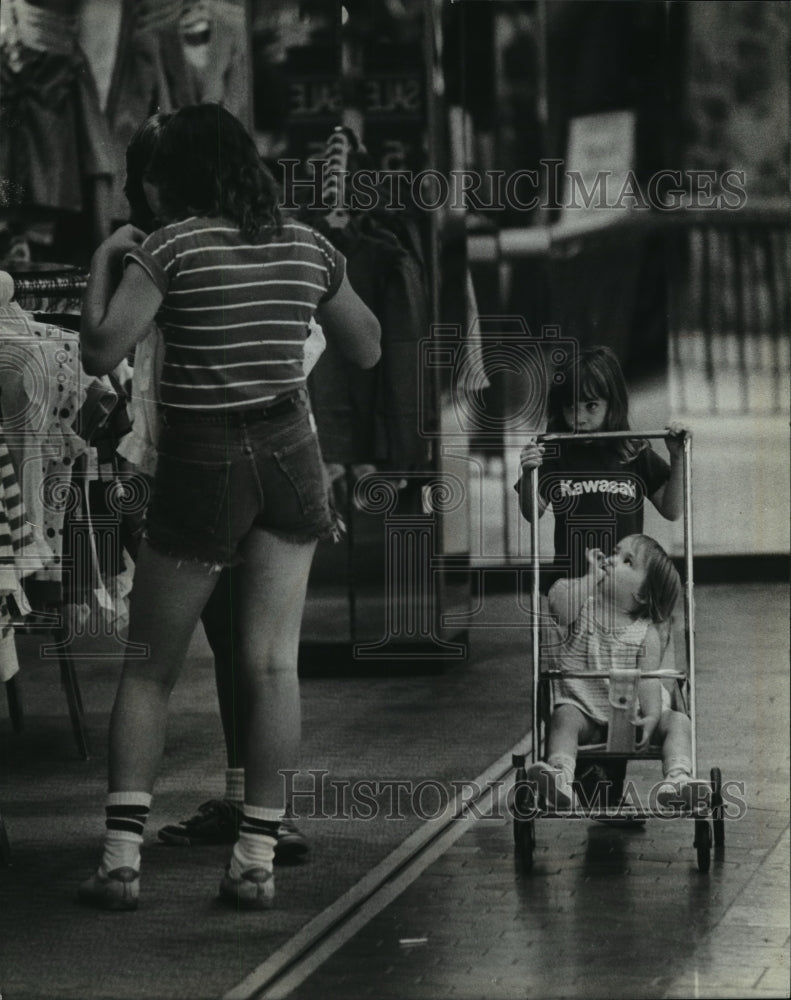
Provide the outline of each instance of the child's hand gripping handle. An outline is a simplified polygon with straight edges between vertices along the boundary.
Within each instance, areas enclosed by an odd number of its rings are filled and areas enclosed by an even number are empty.
[[[545,446],[537,441],[536,437],[531,437],[520,451],[520,465],[522,474],[528,473],[531,469],[540,467],[542,462],[545,451]]]

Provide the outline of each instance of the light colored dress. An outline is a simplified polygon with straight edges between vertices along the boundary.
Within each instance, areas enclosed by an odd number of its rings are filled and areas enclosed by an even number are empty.
[[[612,669],[641,669],[645,648],[645,642],[650,622],[645,619],[637,619],[613,629],[607,628],[597,619],[595,599],[590,597],[583,605],[578,617],[570,627],[565,638],[553,648],[553,665],[564,672],[595,671],[603,673],[601,678],[560,678],[553,682],[554,704],[573,704],[598,724],[606,725],[610,719],[609,684],[607,676]],[[663,687],[663,708],[669,707],[669,696]]]

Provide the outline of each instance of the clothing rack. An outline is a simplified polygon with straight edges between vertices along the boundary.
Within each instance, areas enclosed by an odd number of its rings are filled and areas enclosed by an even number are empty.
[[[23,264],[5,263],[0,266],[13,282],[13,300],[29,313],[72,313],[78,316],[83,295],[87,285],[87,275],[77,267],[56,265],[46,263],[24,262]],[[5,297],[0,291],[0,300],[6,301]]]
[[[374,206],[362,207],[350,198],[349,176],[374,165],[362,141],[349,126],[337,125],[324,145],[320,211],[306,206],[303,218],[347,256],[347,275],[352,287],[379,319],[382,329],[382,363],[364,372],[347,365],[330,344],[308,382],[324,458],[332,470],[333,498],[347,528],[340,545],[318,545],[309,582],[300,648],[300,669],[304,672],[343,672],[383,668],[386,663],[398,663],[398,669],[435,669],[464,657],[465,626],[446,625],[444,619],[462,586],[448,583],[451,575],[441,550],[443,534],[452,511],[442,503],[427,503],[455,478],[438,470],[438,461],[426,438],[435,434],[436,390],[433,373],[418,379],[415,367],[421,345],[431,327],[431,306],[420,214],[389,211],[384,187]]]
[[[87,283],[86,275],[74,267],[24,262],[17,267],[12,263],[3,265],[7,270],[0,273],[0,285],[2,304],[6,304],[12,299],[27,311],[68,312],[70,306],[77,310]],[[72,730],[79,755],[86,760],[91,756],[85,719],[85,713],[74,658],[71,652],[65,617],[59,608],[48,606],[45,611],[35,611],[41,624],[37,625],[22,621],[16,628],[31,632],[45,629],[55,641],[62,688],[65,694]],[[24,717],[18,672],[5,682],[10,721],[14,732],[21,732],[24,726]],[[0,860],[8,861],[8,839],[0,816]],[[56,309],[40,308],[48,304],[55,305]]]

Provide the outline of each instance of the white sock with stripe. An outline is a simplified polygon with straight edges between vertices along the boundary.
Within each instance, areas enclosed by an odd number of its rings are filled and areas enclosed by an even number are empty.
[[[106,829],[103,854],[99,870],[105,875],[119,867],[130,867],[140,871],[140,850],[143,840],[144,827],[149,813],[152,798],[151,794],[143,792],[112,792],[107,795],[106,806]]]
[[[238,878],[246,871],[252,868],[262,868],[272,871],[277,830],[282,816],[282,810],[253,806],[245,803],[243,809],[243,818],[240,826],[239,837],[233,849],[229,872],[232,878]]]

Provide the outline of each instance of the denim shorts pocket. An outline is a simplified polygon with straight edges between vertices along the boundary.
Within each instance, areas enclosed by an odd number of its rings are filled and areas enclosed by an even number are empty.
[[[173,529],[180,534],[213,534],[217,532],[226,502],[229,481],[230,461],[218,461],[212,462],[180,457],[162,453],[159,455],[148,520]]]
[[[296,493],[304,515],[313,515],[325,510],[328,496],[324,476],[324,471],[317,435],[310,430],[305,435],[273,451],[273,457]]]

